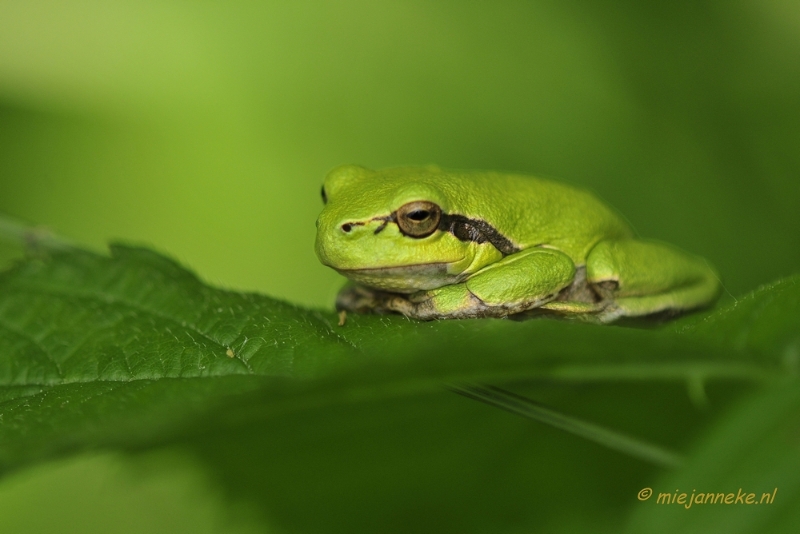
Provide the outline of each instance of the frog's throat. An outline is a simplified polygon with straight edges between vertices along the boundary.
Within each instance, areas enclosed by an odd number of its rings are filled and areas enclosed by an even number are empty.
[[[434,262],[430,263],[397,266],[351,269],[336,269],[340,274],[357,283],[379,290],[402,293],[411,293],[416,291],[433,289],[443,286],[461,282],[466,275],[448,272],[449,262]]]

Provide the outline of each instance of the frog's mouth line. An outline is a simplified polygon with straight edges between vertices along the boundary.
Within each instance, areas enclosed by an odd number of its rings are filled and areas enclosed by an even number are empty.
[[[437,262],[414,264],[398,266],[375,267],[361,268],[342,269],[334,267],[336,271],[346,276],[348,274],[386,274],[391,275],[412,274],[416,274],[432,272],[446,272],[449,265],[463,260],[464,259],[451,262]]]

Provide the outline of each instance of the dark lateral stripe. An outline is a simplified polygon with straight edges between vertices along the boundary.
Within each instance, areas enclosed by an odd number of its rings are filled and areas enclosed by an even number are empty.
[[[438,228],[440,230],[449,232],[462,241],[471,241],[479,243],[489,242],[503,254],[508,255],[518,252],[520,249],[514,245],[511,241],[491,225],[485,221],[478,219],[471,219],[463,215],[449,214],[442,213]]]

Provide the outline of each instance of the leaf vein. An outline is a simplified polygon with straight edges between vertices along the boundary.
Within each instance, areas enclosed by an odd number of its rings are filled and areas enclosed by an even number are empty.
[[[60,379],[64,378],[62,370],[58,362],[53,358],[52,354],[33,337],[29,334],[15,328],[9,323],[0,317],[0,326],[10,332],[28,341],[46,356],[47,360],[53,364]]]

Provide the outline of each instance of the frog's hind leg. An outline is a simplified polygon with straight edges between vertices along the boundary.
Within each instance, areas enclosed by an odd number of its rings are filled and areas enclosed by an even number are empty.
[[[661,314],[676,314],[711,304],[719,294],[721,285],[715,272],[703,259],[689,254],[664,243],[634,239],[601,241],[593,248],[588,256],[586,266],[586,277],[588,285],[600,296],[605,305],[603,311],[598,314],[598,320],[609,322],[621,317],[634,317]]]

